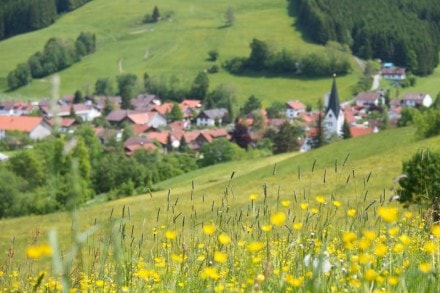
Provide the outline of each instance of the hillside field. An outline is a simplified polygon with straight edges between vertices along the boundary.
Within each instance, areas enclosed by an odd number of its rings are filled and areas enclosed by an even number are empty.
[[[289,16],[287,10],[287,1],[261,0],[257,2],[250,0],[238,1],[225,0],[217,1],[188,0],[184,1],[173,0],[157,3],[144,0],[115,1],[95,0],[75,11],[63,16],[53,25],[45,29],[22,35],[0,42],[0,91],[6,91],[6,76],[19,63],[24,62],[35,52],[42,49],[47,40],[52,37],[75,39],[81,31],[96,33],[97,39],[97,52],[84,58],[81,62],[76,64],[60,73],[61,81],[60,95],[73,94],[75,90],[80,90],[84,93],[92,93],[97,77],[114,77],[121,73],[136,73],[140,80],[145,71],[151,76],[177,77],[181,82],[190,84],[199,71],[209,68],[214,63],[207,61],[208,51],[215,49],[219,52],[218,64],[233,57],[248,56],[250,51],[249,45],[252,39],[256,38],[267,41],[277,50],[284,48],[292,52],[305,53],[322,50],[321,46],[305,42],[294,26],[295,19]],[[240,103],[253,94],[268,104],[272,101],[285,101],[291,99],[299,99],[314,106],[330,90],[331,78],[313,79],[299,79],[288,77],[246,76],[233,76],[221,69],[220,73],[209,75],[211,90],[221,83],[232,85],[235,89]],[[10,93],[3,94],[3,100],[10,95],[19,96],[23,99],[34,99],[51,95],[49,78],[39,80],[35,80],[29,85]],[[338,79],[340,97],[344,100],[350,97],[352,86],[356,84],[360,70],[353,60],[353,73]],[[142,20],[145,14],[152,12],[154,5],[158,5],[161,15],[171,15],[169,19],[155,24],[143,24]],[[229,6],[233,9],[235,20],[233,27],[224,27],[225,19],[225,11]]]
[[[377,200],[383,196],[388,200],[393,194],[394,180],[401,173],[401,162],[408,159],[416,152],[422,149],[440,150],[440,137],[424,140],[415,140],[413,128],[403,128],[384,131],[377,134],[335,143],[307,153],[289,153],[256,160],[232,162],[205,168],[159,183],[155,187],[156,191],[142,195],[109,202],[92,204],[77,211],[78,228],[85,229],[95,222],[100,223],[108,219],[113,210],[116,218],[123,208],[129,210],[131,219],[136,225],[136,233],[147,231],[158,225],[169,225],[172,217],[180,213],[180,220],[185,217],[189,220],[192,208],[197,208],[198,222],[208,221],[212,216],[212,206],[218,207],[222,205],[225,191],[235,200],[231,210],[246,208],[251,193],[262,196],[266,184],[268,206],[276,205],[280,198],[294,200],[294,193],[298,200],[304,197],[312,198],[317,195],[332,196],[344,203]],[[70,213],[56,213],[43,216],[33,216],[0,220],[0,250],[5,253],[13,239],[18,258],[22,257],[21,253],[32,240],[32,234],[37,231],[44,238],[50,229],[57,229],[63,245],[68,245],[71,222]],[[167,207],[167,198],[176,204],[171,214]],[[158,210],[162,211],[162,216],[156,224]],[[298,211],[298,206],[294,205],[292,212]]]

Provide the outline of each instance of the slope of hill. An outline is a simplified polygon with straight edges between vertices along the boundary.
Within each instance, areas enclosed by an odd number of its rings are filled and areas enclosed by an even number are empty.
[[[145,14],[152,12],[154,4],[143,1],[113,1],[95,0],[72,12],[61,17],[56,23],[45,29],[22,35],[0,42],[0,90],[5,91],[7,74],[34,53],[42,49],[46,41],[52,37],[73,39],[82,31],[95,33],[97,37],[97,52],[60,73],[61,79],[60,95],[71,94],[76,90],[80,90],[84,93],[92,93],[97,77],[114,77],[121,73],[135,73],[140,77],[146,72],[151,76],[175,76],[183,83],[190,84],[198,72],[212,66],[212,62],[207,61],[208,51],[215,49],[219,52],[218,64],[233,57],[250,55],[249,43],[254,38],[265,40],[277,49],[285,48],[294,52],[307,52],[323,50],[321,46],[306,43],[292,25],[295,20],[288,15],[287,2],[264,0],[256,2],[249,0],[235,2],[231,0],[215,1],[203,1],[199,0],[185,1],[170,0],[157,5],[164,20],[154,24],[143,24],[142,20]],[[210,75],[210,89],[221,83],[229,84],[236,88],[239,100],[244,100],[253,94],[268,103],[273,100],[284,101],[291,99],[309,100],[312,105],[329,90],[329,79],[296,79],[288,77],[275,77],[255,76],[235,77],[223,71]],[[34,81],[29,85],[9,94],[33,98],[51,95],[49,78]],[[360,72],[357,65],[353,63],[354,73],[339,79],[339,87],[341,98],[345,99],[350,96],[352,86],[356,84]],[[235,20],[233,27],[224,27],[224,15],[228,6],[233,9]]]
[[[305,154],[289,153],[263,159],[228,163],[202,169],[161,183],[155,186],[161,190],[156,192],[83,208],[77,212],[78,225],[81,230],[95,223],[105,222],[112,214],[118,218],[122,209],[134,222],[139,223],[135,230],[150,231],[155,226],[175,221],[176,217],[189,219],[192,209],[197,208],[197,222],[207,220],[214,207],[225,206],[225,194],[234,199],[234,205],[230,209],[246,209],[250,194],[266,194],[268,203],[273,205],[278,203],[277,197],[288,198],[295,202],[306,196],[310,198],[321,193],[328,197],[332,196],[344,202],[369,201],[385,198],[389,199],[393,193],[394,178],[401,174],[401,160],[406,160],[422,147],[440,151],[440,137],[417,141],[414,140],[414,128],[404,128],[384,131],[377,134],[335,143]],[[14,237],[16,251],[23,251],[25,246],[31,242],[33,230],[46,236],[47,231],[53,228],[58,230],[63,245],[68,245],[71,220],[68,213],[57,213],[44,216],[34,216],[12,219],[4,219],[0,221],[0,250],[5,253]],[[299,208],[294,205],[293,212]]]

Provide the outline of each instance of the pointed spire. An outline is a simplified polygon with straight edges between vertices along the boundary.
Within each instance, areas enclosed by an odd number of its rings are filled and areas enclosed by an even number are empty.
[[[331,92],[328,100],[328,104],[327,108],[325,112],[327,114],[331,109],[336,117],[339,115],[340,109],[339,97],[338,94],[336,82],[336,74],[333,74],[333,82]]]

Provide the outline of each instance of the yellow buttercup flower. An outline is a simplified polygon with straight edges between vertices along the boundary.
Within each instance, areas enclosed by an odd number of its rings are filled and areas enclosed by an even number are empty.
[[[253,252],[257,252],[261,250],[262,248],[263,250],[264,244],[261,242],[252,242],[250,243],[249,243],[247,247],[248,251]]]
[[[176,238],[177,234],[176,231],[169,230],[165,232],[165,236],[168,240],[172,240]]]
[[[171,254],[171,258],[174,262],[181,263],[184,261],[184,255],[182,254],[173,254],[175,253]]]
[[[397,221],[398,215],[398,208],[394,207],[379,207],[378,209],[378,213],[381,218],[385,221],[391,223]]]
[[[374,281],[377,275],[377,273],[372,269],[367,269],[364,273],[364,278],[368,281]]]
[[[383,244],[380,244],[376,246],[374,250],[375,254],[379,257],[381,257],[385,256],[388,250],[387,246]]]
[[[347,211],[347,215],[350,217],[354,217],[356,215],[357,211],[354,209],[350,209]]]
[[[439,238],[440,238],[440,225],[433,225],[431,228],[431,232],[434,237]]]
[[[333,205],[336,207],[341,207],[342,205],[343,204],[339,201],[335,200],[334,202],[333,200]]]
[[[295,230],[299,230],[302,229],[303,225],[303,223],[295,223],[294,222],[293,227]]]
[[[323,197],[325,196],[318,195],[320,196],[316,196],[315,199],[318,203],[323,204],[327,203],[326,202],[325,198]]]
[[[258,194],[252,194],[249,196],[250,200],[254,201],[258,199]]]
[[[270,232],[272,230],[272,226],[269,224],[265,224],[267,225],[262,225],[262,230],[265,232]]]
[[[219,251],[216,251],[214,254],[214,261],[218,262],[219,263],[224,263],[227,259],[227,254],[224,253]]]
[[[226,234],[222,233],[218,235],[218,240],[222,245],[226,245],[230,244],[231,240],[231,238]]]
[[[429,263],[421,263],[419,266],[419,270],[424,273],[427,273],[431,272],[432,268],[432,265]]]
[[[301,209],[306,210],[309,206],[309,204],[307,203],[301,203],[300,206]]]
[[[208,235],[212,235],[215,232],[216,228],[214,224],[208,224],[203,226],[203,232]]]
[[[319,209],[315,208],[313,208],[309,211],[313,214],[318,214],[319,213]]]
[[[289,207],[291,203],[290,200],[284,200],[282,201],[281,202],[282,206],[287,207]]]
[[[26,251],[27,256],[30,258],[37,259],[44,256],[50,256],[52,253],[52,249],[50,245],[48,244],[40,244],[42,245],[32,246],[28,247]]]
[[[280,226],[284,225],[284,224],[286,220],[286,215],[282,212],[277,212],[271,216],[271,223],[276,226]]]

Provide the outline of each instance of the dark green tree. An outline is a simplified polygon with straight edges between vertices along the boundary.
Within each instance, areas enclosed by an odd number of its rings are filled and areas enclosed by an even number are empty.
[[[261,109],[262,108],[262,104],[261,102],[256,96],[252,95],[246,100],[246,101],[243,107],[240,112],[241,112],[242,115],[246,115],[250,113],[255,110]]]
[[[191,87],[190,94],[191,98],[203,100],[206,96],[208,92],[209,84],[209,79],[207,74],[203,72],[199,72],[195,79],[194,80]]]
[[[114,94],[113,83],[111,79],[109,78],[100,78],[96,81],[95,86],[95,93],[96,95],[100,95],[109,96]]]
[[[81,92],[82,91],[77,90],[76,92],[75,90],[73,102],[74,104],[83,103],[85,100]]]
[[[208,52],[209,58],[209,60],[214,62],[215,61],[217,60],[219,55],[218,50],[211,50]]]
[[[421,150],[410,158],[409,160],[403,162],[402,170],[403,174],[399,179],[399,184],[400,186],[398,192],[400,201],[407,206],[412,203],[425,205],[430,207],[433,222],[438,222],[440,219],[440,167],[440,153],[427,150]]]
[[[121,97],[121,108],[124,109],[131,109],[132,107],[131,101],[134,97],[136,92],[136,84],[137,76],[133,74],[125,74],[117,76],[117,81],[119,94]]]
[[[245,151],[236,144],[229,141],[225,138],[216,139],[210,143],[207,143],[202,146],[200,151],[203,156],[203,159],[201,159],[200,164],[203,166],[207,166],[234,160],[239,160],[245,157]]]
[[[265,42],[254,38],[250,44],[251,51],[247,64],[248,67],[253,70],[261,70],[265,69],[266,65],[266,63],[269,59],[271,55],[268,44]]]
[[[7,77],[7,81],[9,89],[16,89],[22,86],[29,84],[32,80],[31,72],[30,67],[27,63],[24,63],[17,65],[17,68],[9,73]]]
[[[266,109],[268,118],[272,119],[277,118],[281,118],[285,116],[285,105],[284,103],[275,101],[276,102],[272,102],[272,104]]]
[[[352,137],[351,134],[350,130],[350,126],[346,120],[344,120],[344,122],[342,130],[343,134],[342,135],[343,139],[348,139]]]
[[[278,153],[290,152],[299,149],[300,145],[300,141],[304,134],[304,127],[297,122],[289,123],[291,122],[284,122],[280,127],[277,133],[274,138],[275,152]]]
[[[184,117],[183,113],[178,103],[174,102],[171,110],[168,114],[167,112],[167,117],[169,121],[181,121]]]
[[[152,18],[153,22],[158,22],[160,19],[160,14],[159,10],[157,6],[155,6],[152,13]]]

